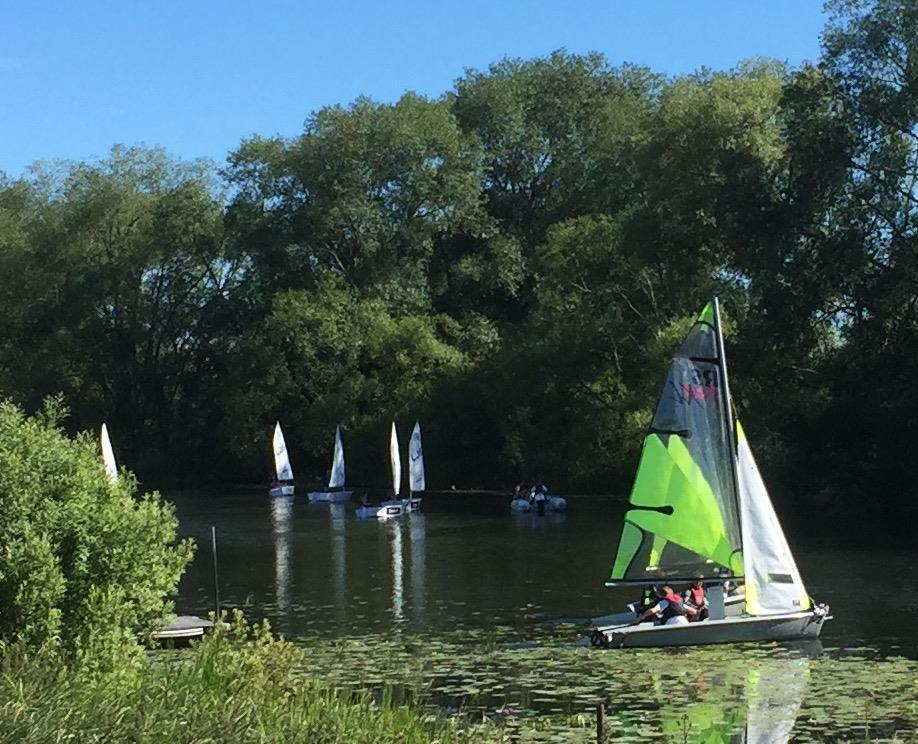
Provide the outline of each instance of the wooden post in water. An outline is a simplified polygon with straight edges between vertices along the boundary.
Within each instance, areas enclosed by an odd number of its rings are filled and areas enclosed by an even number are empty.
[[[211,530],[212,534],[212,544],[213,566],[214,578],[215,600],[216,609],[215,622],[220,623],[220,605],[219,590],[218,573],[217,550],[217,545],[215,528],[212,524]]]
[[[597,744],[605,744],[605,717],[604,704],[602,701],[598,701],[595,706],[596,710],[596,740]]]

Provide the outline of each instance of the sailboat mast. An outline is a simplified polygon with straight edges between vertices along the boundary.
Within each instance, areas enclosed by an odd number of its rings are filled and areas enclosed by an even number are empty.
[[[737,441],[736,425],[732,407],[732,400],[730,392],[723,338],[719,303],[719,299],[715,296],[713,301],[714,305],[715,325],[718,363],[720,368],[723,384],[723,401],[728,430],[731,465],[730,469],[737,514],[740,514],[739,482],[737,456]]]

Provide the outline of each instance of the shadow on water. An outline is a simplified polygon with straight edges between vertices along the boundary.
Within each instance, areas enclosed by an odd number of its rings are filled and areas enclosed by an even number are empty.
[[[354,504],[307,505],[303,496],[270,500],[262,491],[221,495],[175,494],[182,534],[198,539],[202,546],[181,584],[178,609],[200,613],[212,608],[212,572],[207,541],[211,524],[216,525],[220,544],[220,593],[226,605],[243,607],[252,618],[267,617],[277,631],[303,644],[309,671],[343,687],[369,690],[402,689],[449,710],[480,711],[508,727],[526,727],[526,741],[590,741],[593,705],[606,700],[610,724],[624,741],[662,734],[674,741],[786,741],[817,741],[914,732],[918,716],[915,700],[918,687],[917,644],[910,631],[918,619],[916,607],[878,613],[879,598],[914,593],[908,576],[891,576],[885,566],[913,564],[916,549],[876,549],[813,545],[794,547],[810,593],[832,603],[835,620],[827,626],[822,644],[811,647],[763,645],[670,650],[601,651],[576,645],[586,628],[561,618],[588,618],[621,609],[632,597],[628,590],[607,590],[602,585],[614,552],[624,504],[614,499],[573,497],[568,514],[510,515],[507,497],[425,496],[424,511],[389,523],[354,519]]]

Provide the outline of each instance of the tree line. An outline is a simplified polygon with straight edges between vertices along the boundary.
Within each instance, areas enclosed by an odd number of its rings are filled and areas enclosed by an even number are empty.
[[[783,513],[886,519],[916,512],[910,453],[918,431],[918,247],[915,223],[918,168],[918,9],[904,0],[839,0],[831,4],[820,60],[794,68],[767,59],[742,63],[735,69],[668,77],[639,66],[613,66],[599,53],[501,61],[484,71],[469,71],[435,101],[409,93],[390,105],[365,99],[316,111],[296,138],[252,137],[229,154],[224,165],[178,161],[160,149],[115,147],[102,162],[37,163],[21,178],[0,178],[0,394],[30,411],[62,392],[75,430],[109,421],[121,459],[145,480],[169,485],[265,479],[270,464],[270,427],[281,418],[298,473],[321,478],[329,466],[334,426],[344,425],[350,482],[380,486],[386,481],[386,427],[423,421],[432,487],[505,487],[535,477],[569,491],[627,491],[669,356],[691,319],[713,293],[722,298],[735,403]]]

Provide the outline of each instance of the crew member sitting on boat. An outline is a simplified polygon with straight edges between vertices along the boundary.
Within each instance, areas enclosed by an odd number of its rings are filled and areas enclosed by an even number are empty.
[[[683,593],[684,605],[688,608],[695,610],[695,614],[689,618],[692,621],[700,621],[708,618],[708,602],[704,585],[702,580],[699,579],[693,582],[692,586]]]
[[[645,585],[642,589],[641,597],[637,600],[628,604],[629,609],[636,615],[640,615],[646,610],[655,604],[657,599],[657,587],[654,585]],[[650,619],[657,619],[655,618],[647,618]]]
[[[694,616],[696,612],[693,608],[687,607],[680,596],[674,593],[672,587],[664,585],[659,588],[657,593],[658,599],[654,605],[646,610],[631,622],[631,625],[636,625],[655,615],[659,618],[655,623],[659,625],[683,625],[689,622],[689,616]]]
[[[537,510],[540,515],[544,514],[547,500],[548,487],[540,482],[532,486],[531,493],[531,501],[535,503]]]

